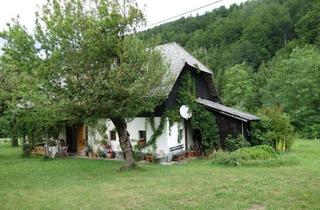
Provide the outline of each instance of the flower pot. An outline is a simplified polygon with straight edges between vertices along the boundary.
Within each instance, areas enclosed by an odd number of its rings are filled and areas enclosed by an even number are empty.
[[[93,152],[88,152],[88,156],[91,157],[93,157]]]
[[[142,147],[146,144],[146,140],[144,139],[140,139],[138,142],[138,146],[141,147]]]
[[[195,151],[190,151],[189,154],[190,157],[195,157],[196,155],[195,156]]]
[[[108,159],[114,158],[113,157],[113,152],[107,152],[106,155]]]
[[[145,157],[147,162],[153,162],[153,156],[151,155],[146,155]]]

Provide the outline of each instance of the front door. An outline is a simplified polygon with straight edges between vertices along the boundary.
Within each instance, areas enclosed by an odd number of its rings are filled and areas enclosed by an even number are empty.
[[[85,148],[86,144],[86,129],[84,125],[82,124],[77,124],[79,125],[67,126],[66,128],[68,152],[75,152],[80,153]]]
[[[202,138],[201,131],[198,129],[194,129],[193,132],[193,141],[194,149],[197,153],[197,155],[203,155],[204,153],[203,149]]]
[[[77,125],[76,127],[77,135],[77,153],[78,153],[82,152],[86,145],[86,129],[84,125],[82,123],[81,125]]]
[[[66,129],[66,135],[67,139],[66,143],[68,147],[68,152],[75,152],[77,151],[76,138],[75,126],[67,126]]]

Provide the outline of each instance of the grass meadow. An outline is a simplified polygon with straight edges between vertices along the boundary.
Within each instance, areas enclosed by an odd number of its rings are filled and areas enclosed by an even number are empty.
[[[229,167],[212,164],[211,160],[204,159],[192,160],[182,164],[170,166],[165,166],[154,164],[140,164],[139,169],[128,172],[119,172],[120,161],[93,160],[73,158],[45,160],[40,157],[28,158],[21,158],[21,148],[13,148],[7,143],[0,143],[0,210],[25,209],[287,209],[320,209],[320,141],[302,140],[297,140],[291,152],[284,154],[295,159],[300,163],[292,166],[270,167]]]

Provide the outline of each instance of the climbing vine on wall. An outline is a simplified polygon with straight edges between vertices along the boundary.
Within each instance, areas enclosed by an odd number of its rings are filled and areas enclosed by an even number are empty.
[[[208,111],[201,105],[197,104],[194,108],[193,113],[193,117],[192,115],[191,121],[193,129],[199,129],[201,133],[203,149],[206,154],[210,152],[216,147],[220,147],[219,132],[215,117],[212,113]]]
[[[201,105],[195,102],[196,98],[196,94],[195,83],[190,71],[183,73],[180,82],[177,92],[177,97],[176,106],[167,109],[164,114],[161,118],[158,127],[155,126],[154,118],[150,117],[148,121],[153,132],[153,134],[144,146],[141,146],[137,149],[147,148],[145,147],[152,146],[155,150],[156,146],[156,140],[163,132],[164,127],[166,123],[166,119],[170,120],[169,121],[169,127],[171,128],[174,122],[182,122],[183,120],[179,113],[179,109],[181,105],[188,105],[192,112],[191,122],[193,129],[199,129],[201,133],[202,139],[202,143],[204,152],[207,153],[211,151],[216,147],[220,146],[218,127],[216,123],[216,120],[213,114],[207,110]],[[177,140],[180,144],[183,136],[182,131],[179,123],[178,126],[178,138]]]
[[[178,107],[176,109],[179,116],[178,109],[181,105],[188,105],[192,112],[192,116],[191,120],[192,128],[200,130],[202,138],[202,144],[204,152],[207,153],[211,151],[216,147],[220,147],[219,132],[215,117],[211,112],[206,109],[201,105],[195,102],[196,97],[195,83],[190,71],[189,71],[182,75],[180,84],[177,91],[177,103]]]
[[[177,142],[180,143],[181,143],[183,135],[183,130],[180,123],[178,123],[177,130],[178,128],[178,133]]]
[[[148,118],[148,121],[153,132],[153,134],[150,138],[146,143],[145,145],[141,146],[138,145],[138,148],[136,149],[140,150],[149,146],[152,146],[155,151],[156,147],[156,141],[159,136],[163,133],[164,127],[166,123],[166,116],[164,115],[160,118],[160,122],[158,126],[159,127],[155,127],[155,124],[154,117],[152,117]]]
[[[88,118],[85,122],[85,123],[89,128],[89,134],[92,138],[93,142],[90,144],[100,144],[98,143],[104,144],[108,143],[109,138],[107,132],[108,128],[106,124],[106,121],[102,119],[95,118],[91,117],[93,118]]]

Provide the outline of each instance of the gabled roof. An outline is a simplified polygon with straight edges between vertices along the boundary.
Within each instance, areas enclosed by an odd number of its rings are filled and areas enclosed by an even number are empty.
[[[212,71],[195,58],[180,45],[178,43],[172,42],[171,43],[167,43],[162,45],[156,46],[155,49],[159,50],[165,59],[166,62],[168,62],[170,71],[174,81],[172,85],[173,86],[185,66],[188,65],[200,70],[201,71],[212,75]],[[172,86],[170,89],[171,90]]]
[[[195,58],[182,47],[178,44],[174,42],[168,43],[161,45],[155,47],[155,49],[159,50],[163,56],[166,62],[168,62],[171,74],[173,78],[173,83],[169,88],[169,92],[170,92],[174,84],[177,80],[181,72],[184,68],[187,65],[199,70],[201,72],[208,73],[204,76],[209,76],[211,80],[212,71]],[[208,108],[220,113],[240,120],[245,122],[250,121],[254,121],[261,120],[256,116],[248,113],[242,112],[215,102],[198,98],[197,102],[207,107]],[[209,86],[214,89],[214,86]]]
[[[250,121],[257,121],[261,119],[257,117],[257,116],[231,108],[218,103],[203,99],[200,99],[200,98],[195,101],[215,111],[216,111],[234,118],[236,118],[245,122]]]
[[[186,64],[187,64],[199,70],[207,73],[212,74],[212,71],[200,62],[195,58],[181,46],[177,43],[173,42],[172,43],[168,43],[154,47],[157,49],[161,52],[169,64],[170,65],[170,69],[172,73],[179,74],[185,65]]]

